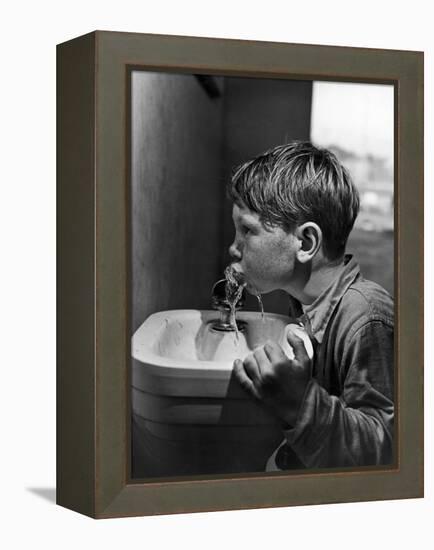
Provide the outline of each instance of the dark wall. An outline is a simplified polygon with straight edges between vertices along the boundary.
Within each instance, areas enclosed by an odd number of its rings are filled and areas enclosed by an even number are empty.
[[[132,77],[132,248],[133,332],[153,312],[169,309],[209,309],[211,289],[215,281],[223,275],[224,267],[230,262],[227,250],[233,238],[231,206],[225,199],[225,183],[234,167],[266,149],[293,139],[310,139],[312,82],[242,78],[226,78],[212,79],[213,90],[193,76],[135,71]],[[265,310],[286,313],[288,300],[282,292],[264,296]],[[257,302],[252,297],[247,303],[246,309],[257,309]]]
[[[312,88],[312,82],[289,80],[281,80],[242,78],[227,78],[225,82],[224,117],[224,178],[229,179],[231,172],[235,167],[267,149],[295,139],[302,140],[310,140],[310,131]],[[230,260],[227,250],[233,240],[234,232],[231,216],[232,205],[226,200],[224,211],[222,232],[223,248],[221,259],[221,271]],[[288,299],[283,292],[275,292],[263,297],[265,311],[288,314]],[[245,309],[257,309],[257,301],[250,296]]]
[[[222,160],[222,97],[212,97],[193,75],[175,75],[137,71],[132,74],[132,244],[133,331],[153,312],[169,309],[195,308],[209,309],[211,289],[219,274],[219,250],[221,250],[221,211],[223,195]]]

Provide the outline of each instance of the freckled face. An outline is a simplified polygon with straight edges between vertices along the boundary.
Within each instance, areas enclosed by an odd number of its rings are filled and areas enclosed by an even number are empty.
[[[270,228],[262,223],[257,213],[253,212],[243,205],[234,204],[232,216],[235,228],[235,238],[229,250],[234,260],[234,268],[243,273],[247,284],[247,290],[254,294],[264,294],[279,289],[290,291],[293,281],[296,252],[299,248],[299,241],[292,233],[288,233],[279,227]]]

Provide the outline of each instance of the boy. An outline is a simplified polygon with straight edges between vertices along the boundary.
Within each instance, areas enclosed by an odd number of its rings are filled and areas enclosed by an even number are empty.
[[[234,364],[235,377],[251,396],[270,408],[283,424],[284,442],[268,461],[267,469],[314,468],[390,464],[393,458],[393,301],[389,294],[376,283],[363,279],[356,261],[345,253],[345,245],[359,210],[358,193],[347,172],[332,153],[306,142],[294,142],[268,151],[238,168],[229,186],[229,194],[233,202],[233,217],[236,233],[230,249],[234,267],[244,279],[248,291],[257,295],[281,288],[287,292],[313,344],[314,357],[309,359],[302,340],[289,331],[288,340],[296,356],[290,361],[278,344],[270,342],[257,349],[243,361],[237,359]]]

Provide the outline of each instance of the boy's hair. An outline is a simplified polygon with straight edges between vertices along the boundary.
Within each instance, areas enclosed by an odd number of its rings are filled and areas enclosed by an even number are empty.
[[[348,173],[332,152],[316,147],[309,142],[295,141],[269,150],[242,165],[236,169],[228,185],[228,196],[236,203],[242,203],[259,215],[262,222],[271,226],[280,226],[287,231],[292,231],[299,225],[308,221],[317,223],[323,234],[323,252],[332,261],[344,256],[346,242],[350,233],[359,210],[359,194]]]

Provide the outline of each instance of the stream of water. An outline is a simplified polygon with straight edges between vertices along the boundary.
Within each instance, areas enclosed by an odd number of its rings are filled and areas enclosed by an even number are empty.
[[[230,307],[230,325],[234,328],[237,343],[239,340],[239,332],[236,320],[236,305],[241,297],[246,284],[241,282],[239,273],[230,265],[224,271],[226,282],[225,292],[226,290],[226,299]],[[256,296],[261,314],[262,323],[265,323],[264,309],[261,294],[257,293]]]
[[[230,324],[233,328],[235,332],[237,343],[239,340],[239,332],[238,327],[236,321],[236,305],[241,297],[246,283],[241,283],[240,276],[231,265],[226,268],[224,272],[226,280],[226,299],[230,307]]]
[[[264,309],[261,295],[260,294],[256,294],[256,296],[259,306],[261,314],[261,319],[263,324],[265,322],[264,311]]]

